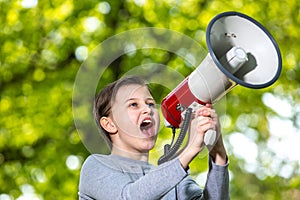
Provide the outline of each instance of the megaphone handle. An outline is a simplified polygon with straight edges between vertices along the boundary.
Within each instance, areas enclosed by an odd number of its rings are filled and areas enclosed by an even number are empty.
[[[210,129],[206,131],[204,138],[204,142],[207,147],[210,147],[214,145],[216,141],[217,137],[217,132],[215,131],[216,130]]]

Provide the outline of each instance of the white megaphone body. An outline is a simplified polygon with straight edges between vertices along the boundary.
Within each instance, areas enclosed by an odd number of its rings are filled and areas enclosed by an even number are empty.
[[[214,103],[222,97],[238,84],[250,88],[262,88],[272,85],[278,78],[281,71],[282,63],[280,51],[275,41],[271,35],[260,23],[248,16],[237,12],[226,12],[218,15],[212,19],[208,26],[206,33],[206,41],[209,52],[205,58],[199,66],[168,95],[162,100],[162,111],[167,125],[174,128],[179,128],[183,118],[183,114],[189,107],[193,108],[208,103]],[[207,136],[205,140],[206,146],[208,143],[212,145],[216,137],[215,132],[211,131]]]

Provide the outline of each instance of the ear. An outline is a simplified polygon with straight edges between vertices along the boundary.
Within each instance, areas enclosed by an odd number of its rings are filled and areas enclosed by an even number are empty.
[[[117,132],[117,128],[111,118],[107,117],[101,117],[100,120],[100,125],[108,132],[113,134]]]

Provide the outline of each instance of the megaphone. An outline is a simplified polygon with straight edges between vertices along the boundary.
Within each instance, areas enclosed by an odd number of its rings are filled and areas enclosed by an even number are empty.
[[[209,52],[199,66],[170,93],[163,99],[161,106],[163,115],[167,126],[175,128],[179,128],[183,119],[183,113],[189,108],[193,109],[198,106],[216,102],[238,84],[248,88],[258,89],[267,87],[274,83],[279,77],[282,66],[282,61],[279,48],[271,34],[258,22],[252,18],[244,14],[236,12],[224,12],[214,17],[209,24],[206,33],[206,39],[207,47]],[[213,139],[206,139],[206,143],[213,143]]]

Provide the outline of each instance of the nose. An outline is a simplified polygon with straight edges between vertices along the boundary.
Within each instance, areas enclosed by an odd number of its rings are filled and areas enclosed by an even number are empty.
[[[153,112],[151,108],[148,104],[143,104],[142,111],[142,113],[149,114],[151,115]]]

